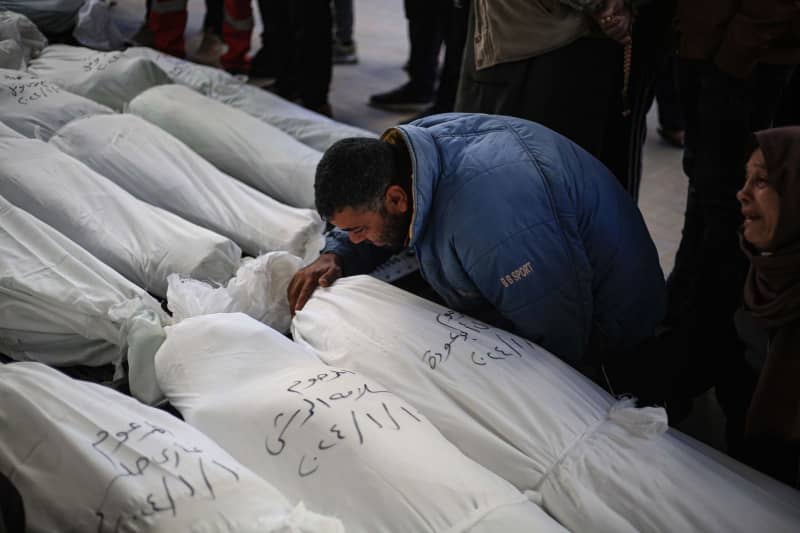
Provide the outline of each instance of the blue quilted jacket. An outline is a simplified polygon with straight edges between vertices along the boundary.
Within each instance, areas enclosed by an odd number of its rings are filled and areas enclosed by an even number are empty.
[[[598,160],[564,137],[534,122],[508,117],[455,113],[428,117],[397,128],[408,145],[412,159],[414,206],[410,244],[418,256],[422,275],[453,309],[465,311],[490,304],[514,324],[514,330],[575,365],[581,362],[593,334],[606,341],[609,349],[623,349],[652,334],[664,314],[665,288],[657,253],[639,210],[614,177]],[[325,249],[345,258],[346,272],[353,275],[360,270],[353,260],[365,247],[354,247],[341,232],[330,237]]]

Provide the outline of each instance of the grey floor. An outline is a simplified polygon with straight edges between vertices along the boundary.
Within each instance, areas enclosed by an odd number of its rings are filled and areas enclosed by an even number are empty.
[[[407,77],[402,67],[408,56],[408,45],[402,0],[355,0],[355,38],[358,48],[359,64],[335,66],[329,99],[336,119],[342,122],[359,126],[377,133],[411,116],[377,110],[366,105],[370,95],[391,89],[405,82]],[[648,117],[648,138],[644,151],[643,176],[640,193],[639,206],[656,245],[665,275],[669,273],[680,238],[687,183],[681,169],[681,151],[662,143],[656,133],[656,116],[653,108]],[[684,431],[718,448],[722,448],[722,415],[711,393],[698,399],[693,415],[680,426]],[[114,8],[114,17],[122,27],[124,33],[133,34],[141,22],[144,14],[144,0],[118,0]],[[205,7],[205,0],[189,0],[189,19],[186,36],[189,53],[198,45]],[[260,21],[256,10],[256,28],[253,35],[252,54],[260,47]]]

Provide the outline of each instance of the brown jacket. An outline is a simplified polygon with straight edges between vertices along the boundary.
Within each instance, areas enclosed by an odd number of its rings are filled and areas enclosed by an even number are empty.
[[[740,78],[748,77],[757,63],[776,64],[800,64],[800,0],[678,0],[677,11],[678,30],[681,36],[680,45],[680,55],[686,59],[711,60],[721,69],[731,75]]]

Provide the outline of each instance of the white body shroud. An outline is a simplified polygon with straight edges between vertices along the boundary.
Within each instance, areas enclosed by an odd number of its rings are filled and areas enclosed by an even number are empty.
[[[215,100],[225,103],[278,128],[303,143],[321,152],[325,150],[338,140],[350,137],[376,137],[375,133],[333,120],[325,116],[293,103],[272,93],[247,84],[243,80],[220,69],[197,64],[144,47],[133,47],[126,50],[123,54],[133,57],[143,57],[154,61],[175,83],[189,87]]]
[[[86,0],[3,0],[2,7],[26,17],[45,33],[65,33],[71,28],[75,21],[78,11]]]
[[[324,366],[315,354],[241,313],[195,316],[167,329],[167,338],[156,356],[156,371],[160,387],[188,422],[210,436],[241,462],[282,490],[293,502],[302,501],[318,511],[341,518],[348,532],[522,532],[565,531],[554,521],[509,484],[469,459],[443,438],[423,415],[371,379],[344,369]]]
[[[383,383],[420,410],[466,454],[523,490],[539,491],[545,508],[571,530],[616,533],[642,531],[797,531],[800,526],[800,494],[781,489],[778,483],[744,467],[735,471],[689,439],[667,429],[666,416],[661,408],[634,409],[629,401],[619,402],[560,360],[525,339],[494,328],[366,276],[339,279],[330,289],[319,289],[293,320],[294,338],[318,351],[326,363],[356,370]]]
[[[0,470],[15,486],[23,499],[28,531],[36,533],[63,531],[82,533],[125,531],[140,533],[343,533],[338,521],[310,513],[301,504],[293,508],[279,491],[241,465],[209,438],[169,414],[143,405],[109,388],[95,384],[73,380],[39,363],[16,363],[0,366]]]
[[[256,188],[277,200],[292,206],[310,208],[314,206],[314,175],[321,153],[306,146],[280,130],[243,112],[180,85],[166,85],[148,90],[132,101],[129,110],[172,134],[222,171]]]
[[[223,173],[170,134],[134,114],[100,116],[74,121],[60,130],[50,141],[55,146],[83,162],[139,199],[176,214],[187,220],[226,236],[238,244],[245,253],[253,256],[272,251],[287,251],[309,262],[316,258],[324,243],[322,235],[323,223],[315,211],[289,207]]]
[[[0,351],[19,361],[38,361],[54,366],[119,364],[128,344],[127,334],[137,320],[148,320],[159,326],[167,320],[158,303],[145,292],[54,229],[0,197]]]
[[[9,127],[26,137],[47,140],[61,127],[75,119],[100,114],[114,113],[110,108],[69,92],[47,80],[23,71],[0,69],[0,120]]]
[[[118,111],[123,111],[126,104],[143,91],[155,86],[170,83],[170,78],[153,62],[144,58],[133,58],[126,56],[121,52],[103,52],[81,47],[65,45],[50,45],[45,48],[38,57],[29,63],[28,72],[44,78],[73,93],[80,95]]]
[[[159,296],[166,295],[167,276],[172,273],[181,273],[200,279],[222,282],[230,278],[238,266],[241,251],[232,241],[137,199],[121,188],[75,159],[44,142],[28,139],[0,138],[0,195],[18,207],[22,208],[59,231],[136,284]]]
[[[47,44],[47,40],[32,21],[23,15],[12,11],[0,10],[0,68],[9,69],[25,69],[29,60],[38,55]]]

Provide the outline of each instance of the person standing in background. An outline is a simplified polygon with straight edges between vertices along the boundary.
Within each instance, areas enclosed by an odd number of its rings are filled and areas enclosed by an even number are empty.
[[[633,198],[637,199],[641,172],[641,153],[646,133],[646,114],[652,102],[655,79],[667,50],[674,3],[669,0],[655,2],[612,0],[543,0],[531,3],[524,0],[476,1],[471,11],[455,111],[505,114],[539,122],[566,136],[600,159],[614,174]]]
[[[679,397],[691,398],[713,387],[727,419],[728,452],[735,457],[742,457],[740,388],[747,377],[743,348],[736,334],[733,315],[742,303],[741,291],[747,272],[747,259],[740,249],[737,231],[744,221],[735,195],[743,182],[748,140],[752,131],[771,128],[782,95],[800,58],[800,3],[784,0],[679,0],[677,11],[679,39],[679,88],[686,125],[683,167],[689,181],[685,218],[674,267],[667,280],[668,302],[666,325],[686,335],[691,352],[676,382]]]

